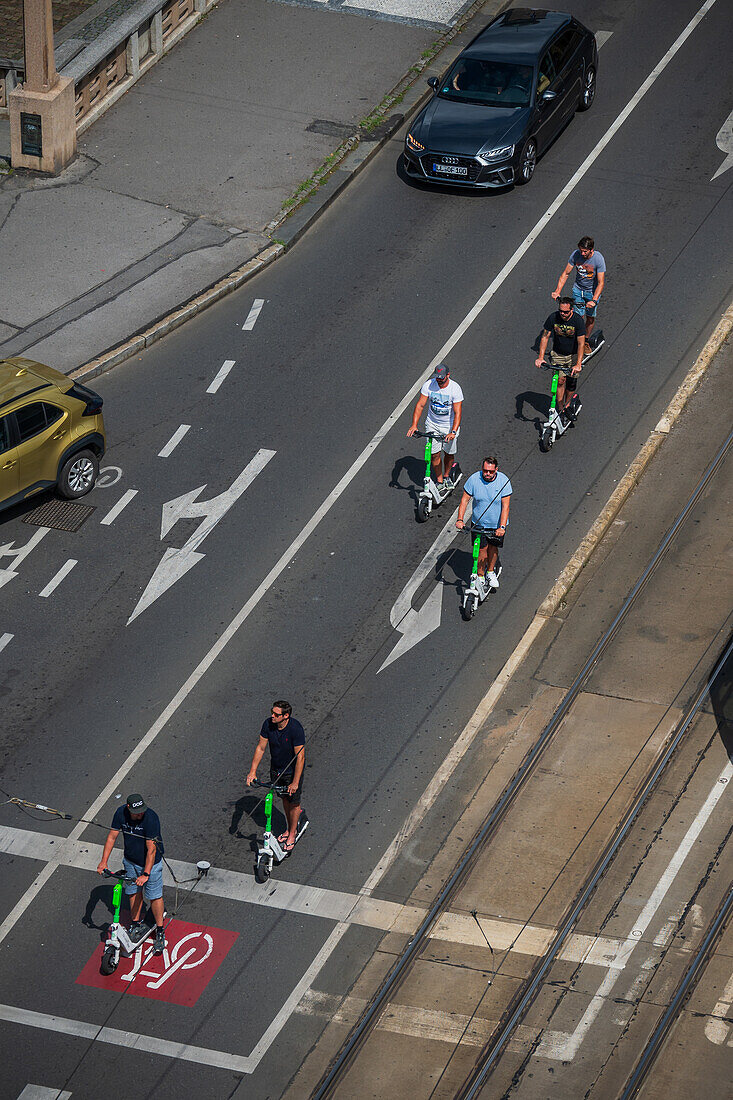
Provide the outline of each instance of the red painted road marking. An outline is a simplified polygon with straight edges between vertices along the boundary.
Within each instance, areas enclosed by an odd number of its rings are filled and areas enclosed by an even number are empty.
[[[104,945],[100,944],[78,977],[75,983],[120,992],[124,992],[189,1007],[195,1004],[238,937],[236,932],[197,925],[173,919],[166,927],[166,948],[161,956],[152,955],[152,939],[143,943],[130,958],[121,957],[116,971],[110,976],[101,975],[100,968]]]

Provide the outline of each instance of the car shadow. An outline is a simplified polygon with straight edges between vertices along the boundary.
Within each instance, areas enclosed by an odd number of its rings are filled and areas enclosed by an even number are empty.
[[[4,508],[0,512],[0,525],[15,519],[22,519],[27,514],[33,511],[38,507],[55,499],[61,501],[61,497],[57,496],[53,487],[49,488],[36,493],[31,497]]]

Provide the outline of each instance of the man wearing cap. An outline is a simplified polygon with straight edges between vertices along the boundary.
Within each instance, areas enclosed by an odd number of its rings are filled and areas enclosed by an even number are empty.
[[[443,363],[436,367],[433,378],[429,380],[423,385],[413,413],[412,423],[407,433],[408,438],[416,433],[423,410],[428,403],[425,431],[446,435],[445,441],[432,439],[432,473],[436,484],[442,484],[444,477],[448,478],[451,467],[455,464],[458,471],[456,455],[457,449],[457,436],[459,432],[462,414],[463,392],[457,382],[451,380],[448,366]],[[441,451],[444,456],[441,464]]]
[[[152,947],[156,955],[162,954],[165,946],[164,927],[164,908],[162,894],[162,857],[164,852],[159,816],[147,806],[140,794],[130,794],[124,806],[119,806],[113,817],[111,827],[105,842],[102,857],[97,869],[100,874],[104,872],[118,835],[122,830],[124,846],[125,891],[130,900],[131,925],[129,930],[130,938],[134,941],[143,938],[148,928],[142,918],[143,900],[149,903],[157,926]]]

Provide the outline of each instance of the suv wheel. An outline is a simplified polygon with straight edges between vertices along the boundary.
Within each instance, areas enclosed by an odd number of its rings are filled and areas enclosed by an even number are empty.
[[[83,496],[93,488],[99,472],[99,464],[97,456],[90,450],[82,450],[71,456],[64,464],[58,477],[57,486],[60,495],[67,499],[73,499]]]
[[[523,148],[520,156],[518,170],[515,176],[515,183],[520,186],[529,183],[534,173],[537,159],[537,147],[534,138],[529,138],[526,142]]]
[[[584,78],[581,94],[578,106],[578,110],[582,112],[589,110],[593,103],[595,97],[596,85],[596,78],[595,69],[591,66],[587,71]]]

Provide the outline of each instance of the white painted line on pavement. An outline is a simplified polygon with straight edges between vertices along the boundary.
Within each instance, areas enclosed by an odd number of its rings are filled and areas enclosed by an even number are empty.
[[[58,1016],[0,1004],[0,1020],[48,1030],[71,1036],[198,1063],[241,1073],[251,1073],[254,1069],[249,1058],[134,1033],[65,1018]]]
[[[15,635],[11,633],[3,633],[0,637],[0,652],[11,642]]]
[[[115,793],[131,770],[178,710],[254,609],[277,580],[410,404],[436,366],[459,341],[597,159],[644,96],[717,0],[707,0],[702,6],[535,226],[458,327],[326,498],[197,666],[84,814],[84,818],[94,818]],[[359,892],[369,894],[385,874],[405,840],[416,827],[477,733],[476,718],[496,688],[497,699],[516,666],[513,653],[499,675],[507,677],[500,686],[496,681],[402,828]],[[297,1005],[294,994],[300,989],[299,1000],[347,930],[348,924],[341,921],[330,935],[294,992],[280,1010],[256,1048],[258,1062],[282,1029]],[[0,925],[0,943],[4,940],[59,865],[58,855],[37,876]],[[80,821],[69,834],[70,841],[78,839],[87,826]],[[537,634],[543,622],[536,626],[534,619],[525,635],[525,640],[533,629]]]
[[[111,525],[121,512],[128,505],[138,492],[136,489],[128,489],[118,501],[100,521],[101,525]]]
[[[190,429],[191,425],[186,424],[182,424],[174,433],[168,442],[158,454],[158,457],[165,458],[169,457],[175,448]]]
[[[235,360],[226,360],[216,375],[207,389],[206,393],[211,394],[215,394],[218,390],[223,382],[226,378],[235,364]]]
[[[619,948],[613,968],[609,968],[607,975],[591,999],[585,1012],[575,1029],[567,1038],[560,1052],[556,1046],[552,1046],[552,1056],[563,1060],[572,1061],[608,998],[632,954],[642,941],[645,932],[685,861],[692,847],[723,794],[730,790],[730,782],[733,777],[733,763],[729,762],[722,771],[657,883],[633,928]],[[537,1051],[541,1055],[545,1053],[541,1044]]]
[[[61,1091],[57,1089],[31,1084],[27,1084],[16,1100],[70,1100],[72,1093],[67,1091]]]
[[[59,570],[47,585],[40,591],[39,596],[43,598],[49,597],[75,566],[79,562],[75,559],[69,559]]]
[[[604,30],[600,30],[595,32],[597,47],[600,50],[607,41],[609,40],[613,33],[613,31]]]
[[[255,299],[247,317],[242,327],[243,331],[251,331],[254,327],[264,303],[264,299]]]

